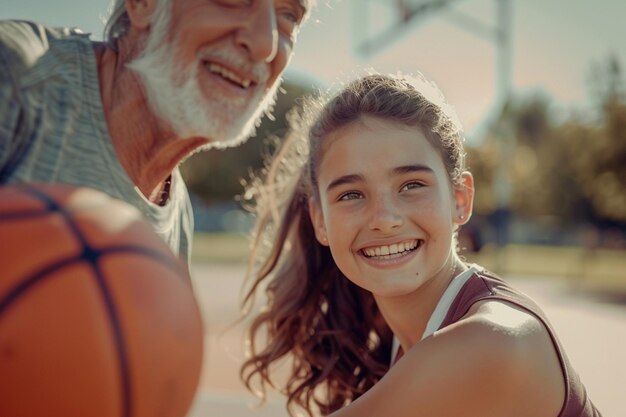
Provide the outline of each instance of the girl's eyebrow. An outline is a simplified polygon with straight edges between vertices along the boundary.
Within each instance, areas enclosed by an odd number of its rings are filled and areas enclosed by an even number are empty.
[[[351,184],[364,181],[364,176],[357,174],[353,174],[349,175],[345,175],[337,178],[330,182],[326,189],[327,194],[333,189],[345,184]]]
[[[352,174],[339,177],[330,182],[326,189],[327,193],[340,186],[347,184],[352,184],[365,181],[364,177],[359,174]],[[407,165],[396,167],[391,170],[392,175],[400,175],[421,172],[430,173],[428,174],[434,173],[433,169],[425,165],[419,164],[415,164],[413,165]]]
[[[399,175],[419,172],[434,173],[433,169],[425,165],[419,164],[411,165],[400,166],[395,168],[391,171],[393,175]]]

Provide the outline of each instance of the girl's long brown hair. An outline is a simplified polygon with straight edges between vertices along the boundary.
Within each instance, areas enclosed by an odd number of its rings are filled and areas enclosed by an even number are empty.
[[[257,379],[260,397],[264,397],[268,385],[279,389],[288,397],[287,406],[292,416],[299,406],[311,416],[316,408],[325,416],[356,399],[380,379],[389,368],[392,334],[382,317],[371,294],[355,285],[343,275],[334,262],[329,249],[317,242],[308,211],[309,200],[318,198],[316,169],[323,154],[323,140],[331,133],[367,115],[418,128],[439,149],[452,181],[456,182],[463,169],[462,132],[437,89],[423,79],[374,74],[362,78],[350,84],[329,100],[310,99],[290,116],[291,131],[263,172],[249,183],[244,197],[257,216],[248,268],[248,287],[243,300],[244,313],[252,309],[257,292],[265,291],[267,303],[251,324],[248,336],[250,356],[242,366],[240,374],[246,386],[253,392]],[[272,365],[285,358],[291,359],[291,368],[284,384],[277,384],[271,373]],[[424,94],[425,87],[432,93]]]

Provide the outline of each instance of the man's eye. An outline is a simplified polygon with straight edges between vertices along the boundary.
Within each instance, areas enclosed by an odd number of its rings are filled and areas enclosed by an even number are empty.
[[[292,36],[298,29],[300,23],[302,19],[302,15],[299,11],[292,7],[283,7],[276,10],[278,22],[278,26],[280,31],[288,36]]]
[[[277,10],[277,15],[283,19],[284,19],[292,23],[297,25],[300,22],[301,18],[301,13],[299,13],[291,8],[284,8]]]

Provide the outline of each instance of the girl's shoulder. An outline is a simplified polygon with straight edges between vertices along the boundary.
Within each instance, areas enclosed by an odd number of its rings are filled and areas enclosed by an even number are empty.
[[[440,352],[438,359],[442,368],[449,362],[456,371],[470,375],[464,383],[466,386],[476,383],[485,400],[494,400],[494,393],[498,392],[503,404],[519,402],[516,408],[519,415],[548,416],[556,417],[561,409],[565,398],[565,382],[558,354],[548,330],[540,319],[526,309],[503,300],[486,299],[473,304],[465,316],[456,322],[436,332],[429,342],[428,350]],[[514,415],[507,408],[505,415]],[[438,354],[429,351],[428,356]],[[461,360],[451,359],[459,355]]]
[[[504,343],[503,347],[515,348],[512,353],[519,353],[520,350],[533,349],[546,345],[553,349],[552,342],[548,330],[538,317],[526,309],[520,306],[502,299],[493,299],[487,298],[474,303],[461,319],[437,331],[434,335],[452,332],[459,335],[457,337],[469,337],[470,341],[484,341]],[[507,353],[506,349],[501,353]]]
[[[514,305],[499,301],[486,300],[475,304],[463,318],[437,332],[413,346],[404,355],[374,387],[350,406],[339,411],[336,417],[369,416],[383,415],[393,417],[462,415],[468,417],[511,416],[557,417],[564,403],[565,389],[559,361],[546,329],[536,317]]]

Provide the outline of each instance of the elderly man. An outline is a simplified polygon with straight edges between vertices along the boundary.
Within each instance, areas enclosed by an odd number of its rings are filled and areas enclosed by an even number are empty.
[[[193,222],[188,194],[177,167],[186,157],[203,148],[234,146],[251,135],[261,115],[272,105],[281,74],[289,61],[299,28],[307,14],[310,0],[115,0],[112,15],[105,29],[106,43],[95,43],[77,29],[52,29],[34,23],[11,21],[0,22],[0,183],[39,181],[67,183],[95,188],[137,206],[175,252],[188,260]]]

